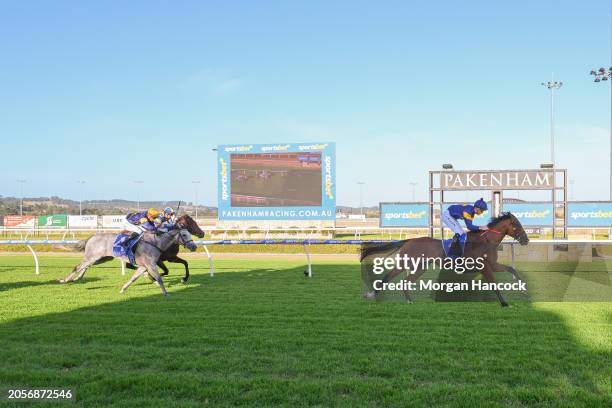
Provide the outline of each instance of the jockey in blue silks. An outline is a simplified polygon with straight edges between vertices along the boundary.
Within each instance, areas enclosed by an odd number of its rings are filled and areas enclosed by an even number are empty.
[[[452,205],[442,212],[441,217],[444,224],[455,233],[451,247],[451,253],[459,255],[460,249],[460,239],[465,233],[458,220],[463,220],[469,231],[483,231],[489,229],[485,226],[477,226],[473,224],[474,216],[479,215],[488,209],[485,201],[481,198],[472,205],[462,205],[460,204]]]
[[[170,207],[166,207],[163,211],[161,215],[161,224],[159,228],[161,231],[168,232],[176,227],[176,214],[174,210]]]

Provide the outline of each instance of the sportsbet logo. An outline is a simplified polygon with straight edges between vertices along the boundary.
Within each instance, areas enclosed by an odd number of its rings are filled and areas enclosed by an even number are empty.
[[[221,158],[220,161],[220,167],[222,190],[221,194],[222,198],[222,200],[226,200],[229,198],[228,189],[228,177],[227,164],[225,160]]]
[[[612,211],[607,211],[597,210],[599,211],[579,212],[572,212],[570,216],[573,220],[580,218],[611,218],[612,216]]]
[[[416,212],[411,211],[407,212],[394,212],[385,214],[385,219],[420,219],[425,217],[426,213],[426,211],[422,211]]]
[[[333,200],[334,198],[332,187],[333,186],[332,179],[332,161],[330,156],[325,156],[324,163],[325,161],[325,192],[327,196],[330,200]]]
[[[516,212],[512,213],[519,219],[524,218],[545,218],[549,216],[550,212],[550,210],[537,211],[532,211]]]

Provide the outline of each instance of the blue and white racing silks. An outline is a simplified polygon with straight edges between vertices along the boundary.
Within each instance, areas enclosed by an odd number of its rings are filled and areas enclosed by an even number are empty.
[[[457,204],[449,206],[447,210],[449,215],[455,220],[464,220],[467,228],[471,231],[479,231],[480,229],[479,227],[473,224],[474,216],[475,214],[473,205],[465,205]]]

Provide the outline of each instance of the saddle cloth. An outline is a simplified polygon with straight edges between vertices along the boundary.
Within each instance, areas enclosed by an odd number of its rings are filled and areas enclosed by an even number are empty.
[[[113,245],[113,255],[116,257],[121,257],[126,256],[131,264],[136,265],[134,252],[136,245],[142,237],[142,234],[137,235],[135,238],[130,239],[131,233],[122,233],[117,235]]]
[[[449,254],[450,250],[450,247],[452,243],[452,239],[442,240],[442,246],[446,257],[454,258],[458,258],[463,256],[465,248],[465,244],[467,239],[467,234],[462,234],[460,237],[460,247],[461,253],[459,256],[455,255]]]

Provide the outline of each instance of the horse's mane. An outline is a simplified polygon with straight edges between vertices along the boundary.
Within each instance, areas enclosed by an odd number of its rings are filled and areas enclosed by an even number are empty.
[[[509,212],[502,212],[499,216],[491,219],[490,221],[487,225],[488,229],[493,227],[498,223],[502,221],[507,220],[512,218],[512,214]]]

